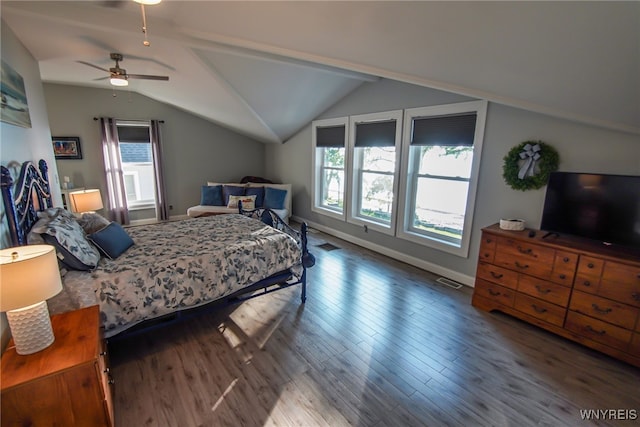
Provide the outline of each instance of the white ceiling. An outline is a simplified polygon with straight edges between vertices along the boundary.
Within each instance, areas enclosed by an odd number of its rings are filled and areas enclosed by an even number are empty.
[[[107,69],[113,66],[108,53],[117,51],[125,56],[120,66],[133,74],[168,75],[169,82],[130,80],[129,89],[190,112],[264,142],[282,142],[363,83],[383,77],[431,87],[628,132],[640,133],[640,2],[374,2],[166,1],[146,9],[150,47],[143,46],[141,7],[132,1],[1,1],[1,16],[40,64],[42,81],[110,88],[101,71],[76,62],[85,61]]]

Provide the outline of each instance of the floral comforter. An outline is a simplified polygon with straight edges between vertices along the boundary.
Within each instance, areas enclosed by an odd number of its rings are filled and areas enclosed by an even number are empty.
[[[62,280],[68,294],[75,294],[86,300],[75,304],[81,306],[90,304],[92,290],[94,294],[93,304],[99,303],[106,337],[114,335],[144,320],[154,318],[186,308],[201,305],[232,293],[258,281],[300,264],[301,249],[292,237],[261,222],[241,215],[234,214],[192,219],[145,226],[133,227],[126,229],[136,244],[115,260],[103,257],[93,272],[69,271]]]

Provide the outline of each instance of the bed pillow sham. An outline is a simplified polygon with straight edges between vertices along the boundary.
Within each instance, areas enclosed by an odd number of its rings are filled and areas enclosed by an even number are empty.
[[[264,207],[264,197],[265,187],[259,186],[261,187],[247,187],[245,191],[245,195],[248,196],[255,195],[255,207],[260,208]]]
[[[232,196],[244,196],[245,192],[245,187],[243,186],[224,185],[222,186],[223,192],[224,204],[222,205],[227,205],[228,207],[229,201],[229,197]]]
[[[101,215],[94,213],[85,213],[80,217],[75,219],[82,228],[87,235],[91,234],[100,230],[104,228],[109,225],[110,221]]]
[[[100,258],[100,254],[96,248],[86,239],[85,233],[73,216],[71,218],[63,214],[59,214],[50,219],[44,218],[38,221],[30,231],[40,234],[45,242],[55,247],[59,260],[69,269],[85,271],[94,269],[97,265]]]
[[[120,224],[112,222],[106,227],[86,237],[109,259],[116,259],[130,247],[135,244],[133,240]]]
[[[269,187],[265,187],[264,204],[264,208],[277,209],[285,209],[285,202],[287,194],[286,190]]]
[[[223,199],[222,185],[216,185],[212,186],[206,185],[208,186],[202,186],[201,196],[201,200],[200,205],[209,206],[224,206]]]
[[[255,209],[256,203],[255,204],[256,199],[256,195],[246,196],[233,196],[233,195],[229,197],[229,202],[227,206],[229,208],[238,208],[238,202],[240,201],[242,202],[242,206],[244,210],[251,210]]]

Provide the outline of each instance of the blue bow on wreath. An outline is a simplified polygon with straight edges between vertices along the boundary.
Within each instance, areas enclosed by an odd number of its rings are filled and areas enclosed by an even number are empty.
[[[526,161],[519,171],[518,176],[519,179],[524,179],[527,174],[534,177],[536,161],[540,159],[541,155],[538,153],[542,150],[539,144],[531,145],[532,144],[527,144],[523,147],[523,151],[519,155],[520,158]]]

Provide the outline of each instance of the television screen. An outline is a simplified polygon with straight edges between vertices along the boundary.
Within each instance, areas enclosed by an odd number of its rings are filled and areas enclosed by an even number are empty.
[[[599,241],[609,245],[618,245],[640,249],[640,176],[632,176],[555,172],[551,174],[546,193],[541,225],[541,230],[583,237]]]

